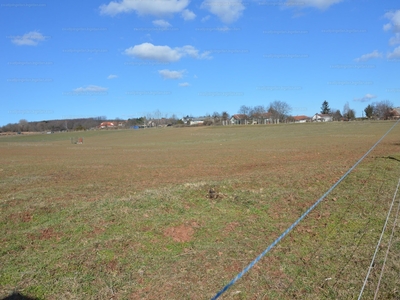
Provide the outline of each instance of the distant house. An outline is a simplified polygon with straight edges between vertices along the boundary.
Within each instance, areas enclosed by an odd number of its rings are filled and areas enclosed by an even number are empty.
[[[248,118],[248,116],[244,114],[236,114],[231,117],[230,122],[232,124],[247,124],[249,123]]]
[[[187,125],[202,125],[204,122],[206,118],[204,117],[192,117],[186,116],[181,119],[182,122]]]
[[[99,126],[99,128],[103,129],[106,128],[113,128],[115,127],[115,123],[111,122],[102,122]]]
[[[396,107],[398,108],[394,108],[390,111],[392,112],[390,113],[393,119],[399,119],[400,117],[400,107]]]
[[[331,115],[327,114],[317,114],[319,113],[316,114],[310,119],[314,122],[328,122],[333,121],[333,119]]]
[[[252,118],[252,124],[268,124],[273,122],[273,117],[272,113],[268,112],[264,113],[258,113],[253,115]]]
[[[146,127],[156,127],[157,125],[156,121],[154,120],[149,120],[145,126]]]
[[[189,121],[189,125],[202,125],[204,123],[205,119],[204,117],[199,117],[197,118],[193,118],[190,120]]]
[[[300,116],[294,116],[292,117],[295,123],[307,123],[305,122],[310,121],[310,118],[306,116],[302,115],[298,115]]]

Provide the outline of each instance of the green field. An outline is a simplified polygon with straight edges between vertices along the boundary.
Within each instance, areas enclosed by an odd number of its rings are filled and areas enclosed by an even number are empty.
[[[39,299],[209,299],[245,267],[320,197],[396,123],[388,121],[383,122],[345,122],[243,126],[90,131],[78,133],[62,133],[7,137],[0,137],[0,299],[15,291]],[[224,294],[220,299],[357,299],[373,255],[395,192],[400,172],[400,125],[397,125],[386,137],[326,199],[248,273]],[[387,260],[385,255],[394,221],[398,198],[390,218],[363,299],[371,299],[376,291],[382,266],[386,262],[379,289],[378,299],[400,299],[400,235],[397,223]],[[70,137],[84,137],[83,145],[71,144]]]

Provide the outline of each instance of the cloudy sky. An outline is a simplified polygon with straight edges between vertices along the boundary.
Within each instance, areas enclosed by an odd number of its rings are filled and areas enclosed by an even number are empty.
[[[166,116],[198,116],[226,111],[230,114],[237,113],[241,105],[266,105],[275,100],[286,101],[292,108],[292,115],[312,115],[319,111],[324,100],[329,101],[330,107],[342,110],[347,101],[360,117],[364,108],[370,103],[387,100],[400,107],[400,3],[396,0],[261,0],[257,1],[229,0],[158,0],[24,1],[5,1],[0,4],[1,60],[0,96],[1,100],[0,126],[24,119],[31,121],[54,119],[105,116],[110,120],[117,117],[125,119],[145,116],[159,111]]]

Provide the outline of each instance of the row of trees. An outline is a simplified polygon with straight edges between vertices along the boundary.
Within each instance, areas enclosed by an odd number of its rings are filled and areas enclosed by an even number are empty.
[[[252,107],[244,105],[241,106],[238,112],[240,114],[246,115],[250,118],[258,118],[262,116],[262,115],[266,113],[270,113],[273,119],[279,119],[280,121],[284,121],[285,119],[289,117],[289,115],[292,110],[291,106],[285,102],[283,101],[278,101],[278,100],[269,104],[267,107],[260,105]]]
[[[290,105],[285,102],[281,101],[274,101],[267,106],[259,105],[252,107],[253,106],[242,105],[239,109],[237,113],[243,115],[243,119],[257,119],[262,118],[264,114],[269,113],[273,119],[278,120],[282,122],[290,117],[290,113],[292,109]],[[226,111],[220,112],[215,112],[211,115],[209,114],[205,116],[204,125],[220,125],[225,121],[229,120],[230,116]]]
[[[291,118],[290,113],[292,109],[290,105],[283,101],[274,101],[266,107],[261,105],[252,107],[244,105],[239,108],[238,113],[243,114],[251,118],[257,118],[265,113],[270,113],[272,118],[280,121],[281,122]],[[354,109],[351,109],[348,102],[344,106],[342,112],[338,109],[331,109],[328,102],[324,101],[321,108],[321,114],[327,114],[332,115],[334,120],[349,119],[347,120],[355,119],[356,113]]]
[[[373,103],[367,106],[364,110],[366,117],[369,118],[389,119],[393,117],[394,116],[393,103],[387,100],[384,100],[384,101]]]
[[[34,122],[29,122],[25,119],[21,119],[18,123],[10,123],[0,128],[0,132],[27,132],[60,131],[77,130],[81,130],[88,129],[99,126],[101,122],[105,121],[107,117],[103,117],[87,118],[69,119],[59,120],[54,120]]]
[[[329,107],[329,103],[325,100],[322,104],[321,109],[321,114],[327,114],[332,115],[334,121],[335,120],[339,120],[344,119],[351,120],[356,118],[356,113],[354,109],[351,109],[348,102],[344,105],[342,112],[338,109],[332,109]]]
[[[350,120],[355,118],[356,117],[356,113],[353,108],[351,110],[348,101],[343,108],[344,109],[341,113],[339,109],[334,108],[330,109],[328,101],[325,100],[322,104],[321,109],[321,114],[331,115],[333,119],[333,120],[338,121],[342,119],[345,119]]]
[[[395,114],[394,107],[393,103],[387,100],[384,100],[379,102],[373,103],[368,105],[364,110],[366,118],[382,119],[386,120],[392,118]],[[343,108],[342,113],[336,109],[330,109],[329,104],[326,100],[322,103],[321,110],[321,114],[328,114],[333,115],[334,119],[340,119],[342,118],[350,120],[356,118],[356,113],[354,109],[350,108],[349,102],[346,103]]]

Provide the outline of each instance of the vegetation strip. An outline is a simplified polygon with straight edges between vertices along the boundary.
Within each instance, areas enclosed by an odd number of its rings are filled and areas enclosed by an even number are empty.
[[[399,216],[400,206],[400,200],[399,203],[393,224],[392,230],[390,238],[384,260],[381,270],[380,276],[379,279],[375,293],[374,298],[374,300],[378,298],[377,297],[379,290],[382,277],[385,265],[386,265],[386,263],[389,251],[392,244],[393,236],[397,222],[398,214]]]
[[[254,260],[245,268],[233,279],[216,294],[212,299],[213,300],[217,299],[233,285],[238,280],[246,273],[263,257],[274,247],[304,219],[324,198],[329,195],[332,190],[343,181],[370,152],[381,142],[398,123],[400,120],[399,120],[369,149],[341,178],[321,197],[304,213],[287,229],[271,244]],[[368,279],[369,272],[367,276]],[[360,296],[361,298],[362,290]]]
[[[374,261],[383,237],[384,232],[385,232],[388,221],[395,201],[400,183],[400,177],[393,197],[393,199],[390,208],[388,212],[386,220],[381,233],[380,238],[378,242],[370,265],[365,279],[361,290],[359,295],[358,300],[362,299],[361,298],[368,279],[370,272],[373,267]]]

